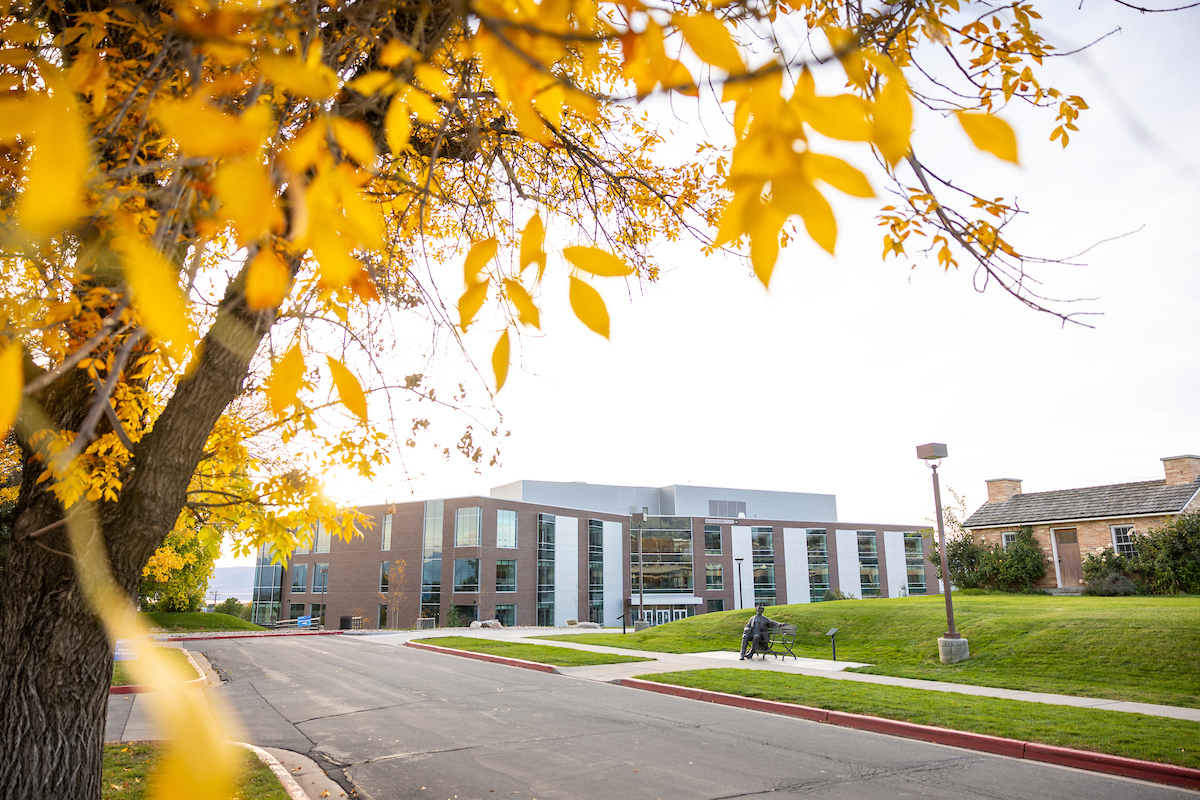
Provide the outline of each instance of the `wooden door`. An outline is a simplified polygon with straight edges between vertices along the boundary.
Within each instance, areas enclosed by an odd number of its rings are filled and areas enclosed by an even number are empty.
[[[1062,588],[1077,588],[1081,586],[1082,576],[1081,558],[1075,529],[1065,529],[1055,531],[1056,536],[1060,578],[1062,582]]]

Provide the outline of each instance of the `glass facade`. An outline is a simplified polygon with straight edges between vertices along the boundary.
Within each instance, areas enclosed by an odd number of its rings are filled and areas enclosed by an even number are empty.
[[[496,565],[495,588],[496,592],[517,592],[517,560],[497,560]]]
[[[300,617],[304,616],[305,604],[303,603],[291,603],[289,606],[289,619],[297,619]]]
[[[515,626],[515,604],[497,604],[495,607],[495,617],[504,627],[511,627]]]
[[[255,576],[252,600],[252,622],[261,625],[269,625],[279,621],[283,570],[282,564],[274,562],[274,548],[264,544],[259,548],[256,559]]]
[[[377,626],[379,629],[383,629],[387,627],[387,619],[388,617],[387,612],[388,608],[386,604],[379,604],[377,618]]]
[[[555,535],[556,519],[554,515],[538,514],[537,521],[537,555],[538,563],[537,590],[537,626],[554,626],[555,552]]]
[[[324,624],[324,620],[326,604],[320,603],[312,603],[310,609],[310,616],[312,616],[315,623],[319,622],[322,626]]]
[[[809,574],[810,596],[810,602],[819,602],[824,600],[824,594],[830,588],[829,575],[829,565],[827,545],[827,529],[807,529],[806,534],[807,563]]]
[[[389,562],[385,561],[380,564],[380,570],[379,591],[386,594],[389,590],[389,576],[388,572]]]
[[[455,547],[462,547],[481,546],[481,509],[477,507],[456,509],[455,516]]]
[[[751,526],[751,534],[754,598],[756,604],[774,605],[776,600],[776,588],[773,540],[773,527]]]
[[[516,510],[498,509],[497,514],[497,523],[496,544],[497,548],[517,548],[517,529],[518,519]]]
[[[588,621],[603,624],[603,522],[596,520],[589,520],[588,525],[589,540],[588,561],[588,582],[589,602]]]
[[[381,550],[387,551],[391,549],[392,517],[392,513],[385,513],[381,525]]]
[[[463,559],[455,558],[454,565],[453,592],[479,592],[479,558],[467,558]]]
[[[904,538],[907,590],[910,595],[921,595],[926,594],[927,590],[925,572],[925,564],[926,558],[921,534],[917,532],[905,532]]]
[[[298,594],[307,593],[308,589],[308,569],[309,565],[306,563],[299,563],[292,566],[291,594]]]
[[[874,531],[858,531],[857,535],[861,598],[880,597],[880,580],[877,536]]]
[[[315,529],[314,536],[315,547],[313,552],[318,554],[330,552],[331,538],[330,532],[325,528],[324,524],[318,522]]]
[[[715,599],[710,599],[706,600],[706,610],[709,612],[718,612],[724,610],[724,603],[723,599],[717,598]]]
[[[722,565],[718,564],[705,564],[706,574],[706,590],[723,590],[723,584]]]
[[[686,517],[646,516],[642,521],[634,520],[631,524],[631,587],[635,597],[639,590],[639,558],[640,554],[645,594],[693,592],[693,557],[691,519]],[[639,553],[639,533],[642,549]]]
[[[722,555],[722,550],[721,526],[717,525],[706,525],[704,526],[705,548],[705,555]]]
[[[329,563],[316,563],[314,565],[312,593],[328,593],[328,585]]]
[[[440,615],[443,531],[444,504],[442,500],[434,500],[425,502],[424,507],[421,592],[422,617],[438,619]]]

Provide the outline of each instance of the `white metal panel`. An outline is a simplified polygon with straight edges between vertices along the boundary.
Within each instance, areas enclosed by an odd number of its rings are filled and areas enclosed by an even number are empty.
[[[623,590],[625,573],[628,568],[628,561],[625,550],[626,537],[621,522],[603,521],[603,566],[604,572],[603,581],[604,587],[603,592],[604,600],[603,625],[608,626],[617,626],[620,622],[619,617],[624,613]]]
[[[895,598],[907,595],[907,571],[904,547],[904,533],[897,531],[884,531],[882,534],[884,550],[883,557],[888,576],[887,591],[886,597]]]
[[[747,519],[787,520],[825,522],[835,522],[837,518],[835,495],[794,492],[681,485],[674,485],[674,514],[680,516],[710,516],[708,500],[745,501]]]
[[[858,553],[857,530],[834,530],[836,560],[839,578],[838,587],[846,596],[861,597],[861,580]]]
[[[579,522],[577,518],[556,516],[555,541],[555,563],[554,620],[557,627],[565,627],[567,619],[579,619]]]
[[[807,563],[806,529],[788,528],[784,527],[783,533],[786,600],[788,604],[806,603],[810,602],[810,587]]]
[[[731,580],[735,587],[735,595],[734,602],[736,608],[753,608],[754,601],[752,550],[750,527],[746,525],[736,525],[731,527],[731,550],[733,559],[742,558],[740,591],[736,591],[737,587],[738,570],[735,560]]]

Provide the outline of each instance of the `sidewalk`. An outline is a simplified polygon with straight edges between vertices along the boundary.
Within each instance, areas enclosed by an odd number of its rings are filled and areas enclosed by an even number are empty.
[[[774,671],[811,676],[959,694],[1134,713],[1200,722],[1200,709],[1045,693],[879,675],[843,672],[849,668],[869,666],[863,663],[805,658],[783,660],[775,657],[742,661],[733,650],[686,654],[674,654],[531,638],[554,633],[577,633],[558,629],[543,629],[535,633],[528,631],[455,631],[456,635],[571,648],[600,653],[610,653],[655,658],[655,661],[555,669],[560,674],[593,681],[613,682],[643,674],[714,668],[733,668]],[[447,634],[421,630],[410,634],[386,635],[388,639],[412,640]]]

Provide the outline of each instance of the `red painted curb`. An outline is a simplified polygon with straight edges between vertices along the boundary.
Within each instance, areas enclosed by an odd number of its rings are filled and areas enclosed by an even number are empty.
[[[180,688],[188,689],[201,687],[207,684],[207,678],[188,653],[188,662],[199,672],[200,677],[169,686],[138,684],[119,686],[110,686],[109,694],[123,694],[153,692],[167,689]]]
[[[556,673],[553,666],[530,661],[462,650],[435,645],[425,644],[418,641],[409,641],[404,643],[406,646],[429,651],[458,656],[523,668],[546,673]]]
[[[289,636],[339,635],[346,632],[342,630],[330,630],[328,631],[317,631],[273,634],[269,637],[261,636],[250,633],[222,635],[220,636],[189,636],[177,637],[159,641],[196,641],[230,639],[247,638],[279,638]]]
[[[832,711],[799,705],[685,687],[633,678],[616,681],[622,686],[735,707],[785,715],[851,728],[952,746],[1016,758],[1020,758],[1193,789],[1200,789],[1200,769],[1179,766],[1017,740],[844,712]]]

